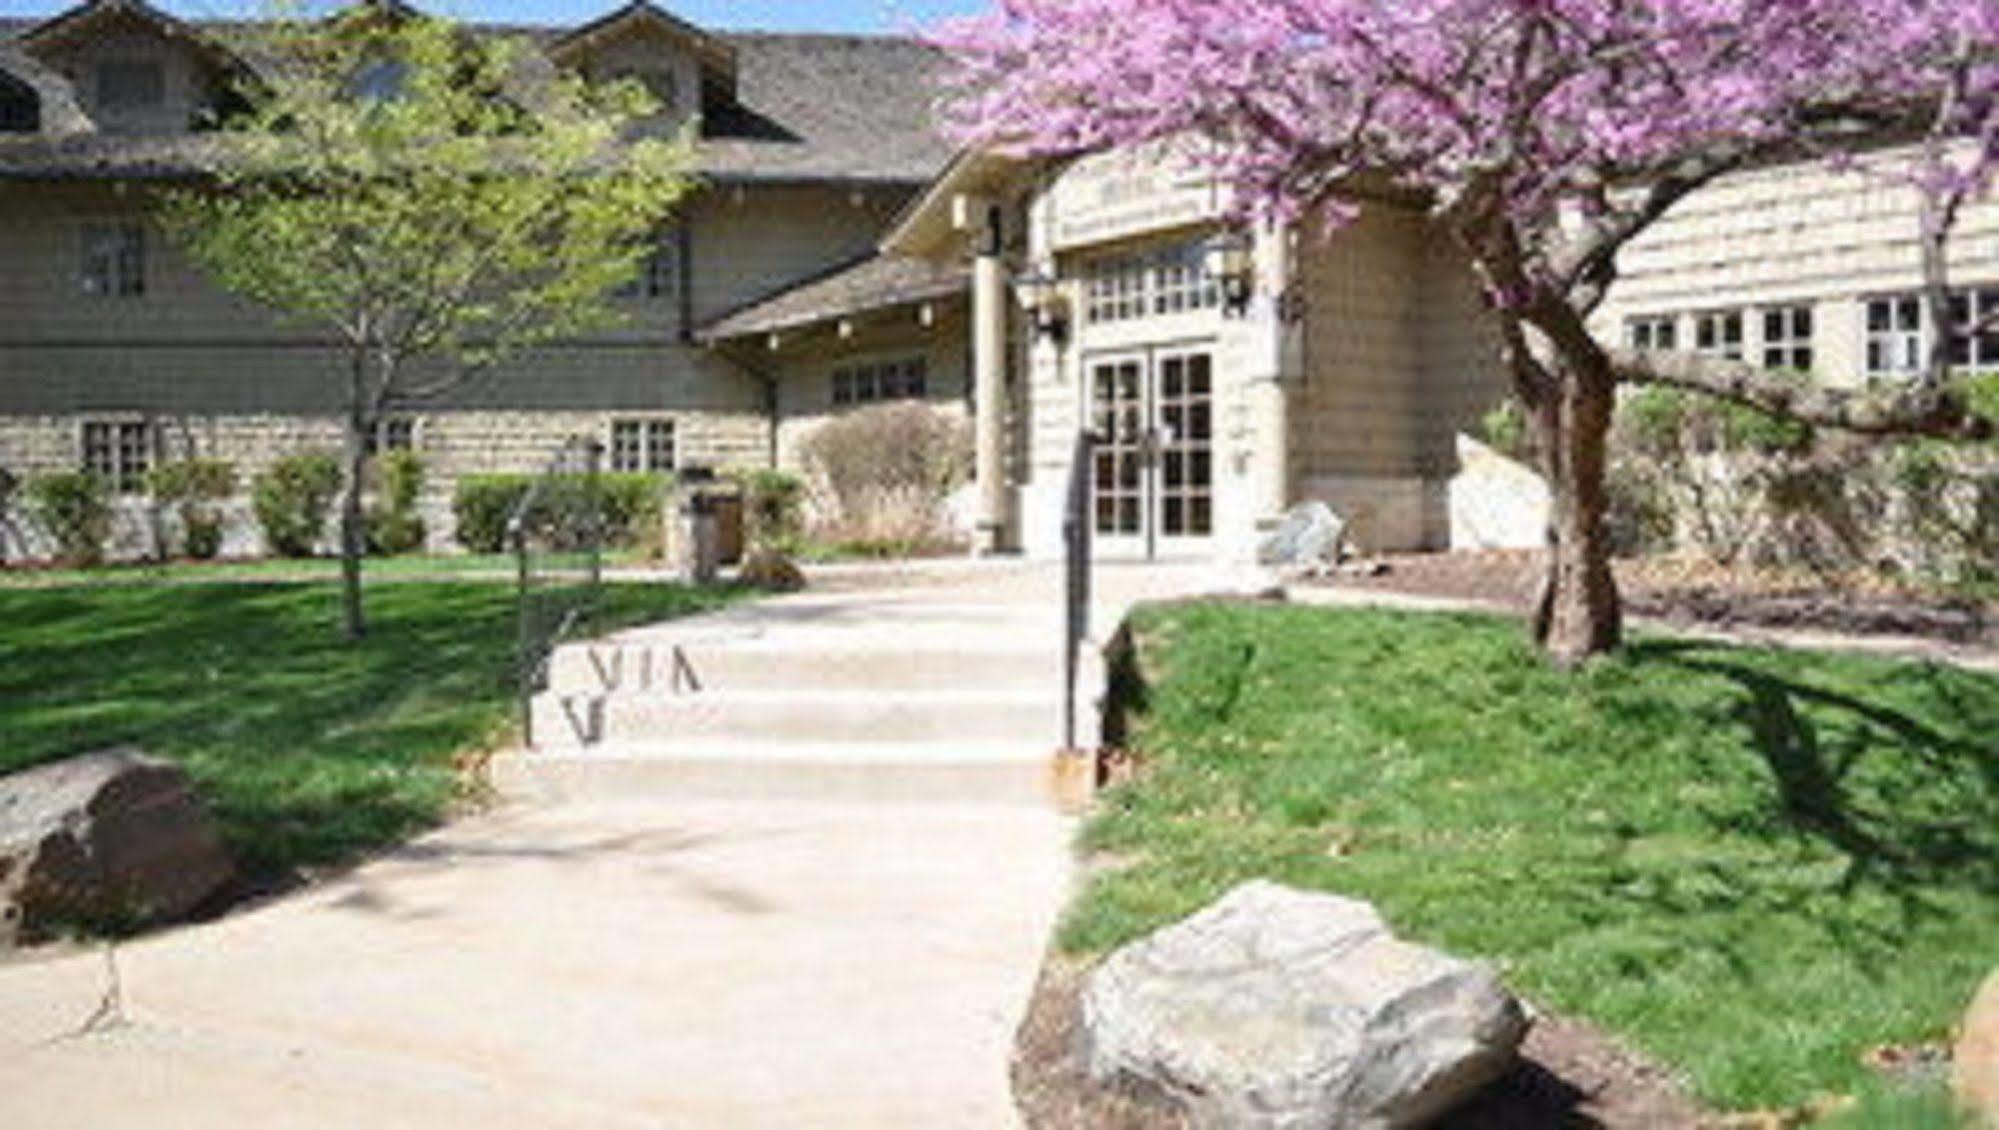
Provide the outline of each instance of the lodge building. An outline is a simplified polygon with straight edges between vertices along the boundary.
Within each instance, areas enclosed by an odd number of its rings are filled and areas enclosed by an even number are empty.
[[[449,545],[449,491],[465,473],[532,470],[569,436],[597,437],[621,471],[797,465],[801,439],[830,417],[887,400],[921,399],[971,420],[977,464],[967,535],[979,551],[1059,554],[1064,500],[1080,474],[1104,554],[1244,559],[1277,516],[1304,499],[1324,499],[1348,518],[1362,547],[1379,550],[1538,542],[1540,515],[1468,434],[1507,387],[1473,279],[1461,258],[1412,208],[1382,199],[1342,231],[1229,225],[1220,190],[1168,146],[1035,163],[951,149],[933,126],[935,52],[905,38],[705,31],[641,0],[576,28],[480,27],[526,38],[554,64],[591,76],[638,78],[698,132],[699,190],[681,206],[644,276],[619,297],[630,317],[621,329],[531,352],[464,391],[388,420],[374,443],[425,455],[433,539]],[[160,234],[148,211],[160,188],[197,180],[246,62],[241,25],[180,21],[141,0],[89,0],[44,21],[0,20],[0,401],[0,467],[16,475],[85,466],[134,494],[152,462],[194,454],[231,460],[247,473],[283,452],[338,446],[336,356],[322,341],[208,285]],[[1855,174],[1780,168],[1733,178],[1691,200],[1632,249],[1599,331],[1644,346],[1698,348],[1808,370],[1893,376],[1922,355],[1912,201]],[[1999,212],[1980,204],[1958,246],[1969,303],[1999,305]],[[1103,444],[1081,465],[1076,440],[1088,428]],[[1999,363],[1999,339],[1965,346]],[[229,549],[255,549],[247,523]]]

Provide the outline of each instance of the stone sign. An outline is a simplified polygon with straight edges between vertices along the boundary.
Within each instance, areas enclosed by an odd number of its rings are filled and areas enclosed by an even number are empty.
[[[1223,213],[1224,193],[1212,175],[1195,165],[1183,140],[1159,142],[1085,156],[1065,169],[1047,192],[1052,250],[1058,251],[1216,219]]]

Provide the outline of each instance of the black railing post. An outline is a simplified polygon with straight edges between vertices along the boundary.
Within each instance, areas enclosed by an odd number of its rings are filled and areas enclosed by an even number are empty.
[[[517,646],[519,715],[524,747],[532,751],[534,744],[532,708],[537,679],[536,667],[538,663],[530,588],[530,569],[525,522],[517,512],[509,517],[507,533],[516,558],[517,608]]]
[[[1074,750],[1078,747],[1080,650],[1090,631],[1091,580],[1093,521],[1091,502],[1096,437],[1088,430],[1079,432],[1074,454],[1064,519],[1065,565],[1065,628],[1063,722],[1065,750]]]

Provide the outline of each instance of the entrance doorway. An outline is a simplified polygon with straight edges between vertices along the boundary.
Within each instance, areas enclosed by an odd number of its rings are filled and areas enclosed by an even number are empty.
[[[1208,553],[1214,533],[1214,356],[1206,348],[1157,348],[1094,356],[1088,363],[1091,424],[1100,440],[1091,474],[1095,538],[1106,555],[1147,558]]]

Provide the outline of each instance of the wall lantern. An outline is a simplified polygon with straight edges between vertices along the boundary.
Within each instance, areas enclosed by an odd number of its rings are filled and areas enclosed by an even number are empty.
[[[1069,326],[1067,300],[1059,279],[1050,274],[1032,272],[1016,277],[1013,283],[1014,292],[1019,305],[1029,314],[1036,336],[1052,340],[1058,347],[1067,341]]]
[[[1252,239],[1248,232],[1238,229],[1224,229],[1200,245],[1204,271],[1220,285],[1226,312],[1239,316],[1247,309],[1254,290],[1255,270]]]

